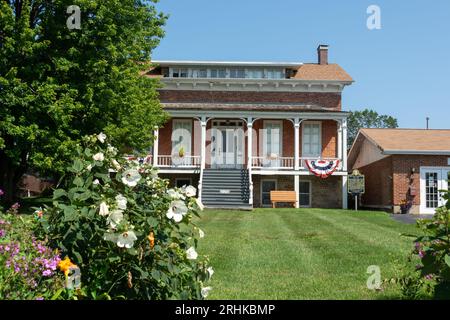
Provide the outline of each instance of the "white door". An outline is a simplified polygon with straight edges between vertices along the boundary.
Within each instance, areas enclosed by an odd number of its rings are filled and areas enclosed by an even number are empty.
[[[242,168],[244,157],[244,137],[242,128],[230,127],[217,127],[212,129],[211,140],[212,144],[211,152],[212,168]]]
[[[436,209],[441,206],[445,205],[445,200],[440,196],[442,195],[441,190],[449,190],[449,186],[448,182],[450,170],[449,168],[421,168],[420,190],[421,198],[420,213],[427,214],[434,214]]]
[[[174,119],[173,122],[172,135],[171,139],[172,143],[172,159],[173,165],[189,165],[191,153],[192,145],[192,119]]]
[[[263,161],[263,165],[269,167],[281,167],[281,162],[280,158],[282,155],[282,121],[264,121],[263,140],[263,155],[264,159]]]

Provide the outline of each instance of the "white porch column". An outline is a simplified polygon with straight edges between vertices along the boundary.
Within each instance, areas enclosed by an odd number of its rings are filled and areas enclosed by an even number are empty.
[[[348,199],[347,184],[348,178],[345,174],[345,176],[342,176],[342,209],[346,210],[347,208],[348,210]]]
[[[294,178],[294,189],[296,193],[296,197],[295,208],[299,208],[299,184],[300,178],[299,180],[299,175],[295,175]]]
[[[201,121],[201,169],[205,169],[206,165],[206,124],[207,126],[206,117],[204,116],[202,116]]]
[[[300,139],[299,140],[300,134],[300,122],[299,118],[295,118],[294,121],[294,166],[294,170],[298,171],[300,167],[299,154],[300,147],[299,143]],[[298,184],[299,183],[296,183],[296,187]],[[298,176],[295,177],[298,178]]]
[[[342,122],[342,153],[343,151],[342,158],[342,165],[343,163],[342,170],[345,172],[347,172],[348,168],[347,170],[347,119],[343,119]]]
[[[207,121],[206,116],[202,116],[200,120],[201,130],[201,157],[200,162],[201,160],[200,169],[200,174],[198,188],[198,199],[201,203],[202,199],[203,179],[203,172],[206,166],[206,131]]]
[[[156,127],[153,133],[155,138],[153,144],[153,166],[156,167],[158,166],[158,161],[159,143],[159,129],[157,128]]]
[[[249,205],[253,205],[253,188],[252,173],[253,143],[253,118],[248,116],[247,121],[247,166],[249,178],[248,180],[249,182]]]
[[[343,121],[339,120],[337,122],[338,131],[337,129],[338,140],[337,151],[337,156],[340,161],[342,161],[343,145],[342,146],[343,138],[342,122]]]

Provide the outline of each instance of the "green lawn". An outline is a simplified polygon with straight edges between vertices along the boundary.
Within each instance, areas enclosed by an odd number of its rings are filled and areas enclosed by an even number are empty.
[[[257,209],[252,212],[223,210],[206,210],[197,224],[205,231],[206,235],[200,242],[199,252],[209,255],[215,271],[211,285],[213,289],[209,299],[388,299],[401,297],[398,288],[391,287],[380,292],[369,291],[366,286],[368,265],[379,265],[382,279],[394,276],[400,262],[404,262],[412,247],[413,238],[401,236],[402,233],[417,233],[415,225],[402,224],[391,219],[386,213],[376,212],[357,212],[338,210],[312,209]]]

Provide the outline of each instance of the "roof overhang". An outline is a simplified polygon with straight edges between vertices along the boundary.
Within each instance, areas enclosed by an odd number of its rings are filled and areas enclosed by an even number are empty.
[[[169,67],[172,66],[219,66],[228,67],[232,66],[249,67],[276,67],[283,68],[281,67],[292,68],[297,68],[304,64],[300,62],[263,62],[265,61],[257,62],[235,61],[200,61],[178,60],[153,60],[152,63],[161,66]]]
[[[382,153],[386,155],[449,155],[450,157],[450,150],[446,151],[447,150],[383,150]]]

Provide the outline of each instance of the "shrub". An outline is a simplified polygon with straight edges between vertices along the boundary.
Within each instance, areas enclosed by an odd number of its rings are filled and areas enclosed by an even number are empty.
[[[117,155],[117,150],[106,142],[105,134],[84,138],[84,150],[80,145],[77,156],[63,181],[62,187],[54,191],[53,205],[46,208],[41,224],[43,230],[53,246],[62,249],[62,257],[67,258],[81,269],[81,289],[76,292],[76,298],[147,299],[201,299],[206,297],[210,288],[204,286],[214,271],[209,267],[207,257],[199,256],[196,251],[198,240],[205,234],[191,221],[203,207],[195,197],[196,191],[193,186],[177,189],[168,189],[168,181],[158,178],[157,171],[142,160],[127,160]]]
[[[443,197],[447,200],[447,204],[437,209],[435,214],[432,219],[417,220],[417,225],[423,234],[416,238],[412,252],[408,260],[409,264],[415,265],[415,270],[406,272],[400,277],[394,280],[401,285],[401,287],[404,297],[410,299],[416,299],[420,297],[420,293],[424,291],[432,295],[436,298],[444,296],[448,299],[450,296],[449,286],[450,288],[450,221],[449,216],[450,210],[449,191],[442,191]]]
[[[45,241],[37,240],[31,231],[33,223],[30,219],[25,218],[12,214],[4,214],[0,216],[0,300],[5,299],[49,299],[64,286],[62,275],[57,273],[57,267],[60,260],[58,251],[53,250],[47,246]]]

